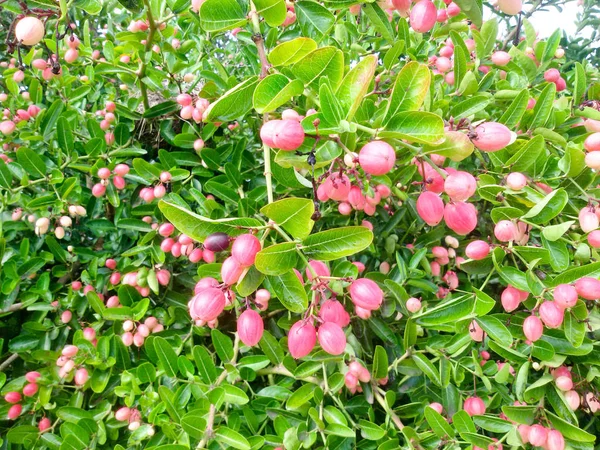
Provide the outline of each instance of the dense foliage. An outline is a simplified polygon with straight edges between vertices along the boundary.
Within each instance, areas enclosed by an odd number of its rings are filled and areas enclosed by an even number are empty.
[[[560,31],[540,41],[527,17],[554,2],[536,2],[520,16],[521,0],[501,0],[491,20],[482,19],[495,6],[481,0],[358,2],[354,0],[203,0],[44,0],[19,2],[0,0],[0,36],[5,41],[0,59],[0,307],[0,444],[2,448],[113,449],[263,448],[398,449],[541,447],[550,450],[593,449],[599,434],[600,226],[600,78],[594,54],[566,47]],[[596,20],[597,6],[586,0],[581,20]]]

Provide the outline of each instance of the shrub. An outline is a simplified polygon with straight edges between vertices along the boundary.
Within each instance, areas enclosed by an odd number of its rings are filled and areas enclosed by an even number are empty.
[[[559,30],[546,40],[538,40],[530,23],[519,15],[521,0],[502,0],[498,17],[511,26],[504,45],[496,17],[483,22],[481,0],[364,3],[342,0],[285,2],[281,0],[83,1],[46,1],[31,3],[4,2],[0,18],[7,51],[1,65],[0,244],[1,369],[0,438],[6,448],[300,449],[488,448],[536,446],[550,449],[593,449],[600,427],[598,420],[600,297],[598,155],[600,151],[600,76],[591,63],[566,60]]]

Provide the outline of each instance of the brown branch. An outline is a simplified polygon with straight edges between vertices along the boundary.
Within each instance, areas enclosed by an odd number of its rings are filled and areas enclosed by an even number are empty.
[[[1,364],[0,365],[0,372],[2,372],[12,364],[15,360],[19,358],[19,355],[16,353],[14,353]]]

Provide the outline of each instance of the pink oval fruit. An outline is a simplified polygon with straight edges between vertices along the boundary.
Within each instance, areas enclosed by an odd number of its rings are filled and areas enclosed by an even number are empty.
[[[508,129],[505,125],[494,122],[486,122],[476,127],[474,131],[475,135],[471,140],[476,147],[482,151],[491,152],[499,151],[515,141],[516,135]]]
[[[350,294],[352,302],[359,307],[368,310],[374,310],[379,308],[383,300],[383,292],[375,282],[366,278],[361,278],[354,281],[350,286]]]
[[[437,9],[432,1],[428,0],[421,0],[414,4],[410,13],[410,25],[413,30],[419,33],[425,33],[430,31],[434,26],[437,20]]]
[[[232,246],[231,254],[243,267],[248,267],[254,264],[256,255],[261,249],[261,244],[258,238],[251,234],[243,234],[236,238]]]
[[[465,249],[465,253],[468,258],[475,260],[479,260],[483,259],[489,255],[490,251],[490,245],[486,242],[482,240],[476,240],[469,243]]]
[[[430,226],[434,226],[440,223],[444,215],[444,204],[441,198],[433,192],[425,191],[420,194],[416,203],[417,214]]]
[[[372,141],[361,148],[358,159],[361,167],[366,173],[373,175],[383,175],[388,173],[393,168],[396,158],[395,150],[386,142],[382,141]],[[425,2],[430,0],[421,0]]]
[[[523,325],[523,331],[526,337],[529,341],[534,342],[540,339],[543,333],[543,323],[537,316],[531,315],[524,320]]]
[[[335,323],[341,327],[345,327],[349,325],[350,321],[350,316],[343,306],[339,301],[330,299],[324,302],[321,307],[319,311],[319,318],[324,322],[330,322]]]
[[[15,35],[18,41],[25,45],[30,46],[36,45],[43,39],[45,32],[44,23],[36,17],[24,17],[18,21],[15,27]]]
[[[318,339],[320,344],[324,351],[332,355],[339,355],[344,352],[346,345],[346,337],[342,329],[339,325],[332,322],[325,322],[318,328]]]
[[[465,412],[471,416],[476,415],[481,415],[485,414],[486,408],[485,404],[481,398],[474,396],[475,397],[470,397],[465,400],[463,408]]]
[[[477,212],[475,208],[472,204],[461,202],[447,203],[444,209],[444,219],[447,226],[459,235],[466,235],[473,231],[477,225]]]
[[[237,321],[237,331],[241,341],[246,345],[251,347],[256,345],[261,340],[264,330],[264,324],[260,314],[253,310],[247,308],[239,317]]]
[[[193,320],[200,319],[208,322],[215,319],[220,315],[224,308],[226,303],[225,297],[222,291],[216,288],[208,288],[201,291],[201,292],[193,297],[190,303],[190,314]]]
[[[553,293],[554,301],[558,307],[565,309],[573,307],[577,303],[578,297],[578,293],[575,287],[567,284],[561,284],[556,286]]]
[[[579,296],[587,300],[596,300],[600,299],[600,281],[594,278],[588,277],[583,277],[576,281],[575,288]]]
[[[291,356],[295,359],[301,358],[309,354],[313,349],[316,343],[317,336],[315,327],[310,322],[297,321],[291,328],[288,335],[288,346]]]
[[[564,311],[555,304],[557,303],[550,301],[545,301],[539,308],[540,317],[544,324],[549,328],[559,328],[562,323],[564,319]]]
[[[444,190],[453,201],[464,201],[473,196],[477,188],[477,183],[475,178],[469,173],[462,171],[451,172],[444,181]]]

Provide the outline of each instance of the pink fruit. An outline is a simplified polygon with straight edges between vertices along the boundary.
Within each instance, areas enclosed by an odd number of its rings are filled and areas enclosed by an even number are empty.
[[[43,418],[42,418],[38,424],[38,430],[42,433],[48,430],[51,426],[51,422],[49,418],[45,417]]]
[[[579,408],[581,401],[579,394],[575,391],[574,390],[570,390],[564,394],[565,399],[571,410],[575,411]]]
[[[529,435],[531,428],[529,425],[521,424],[523,425],[519,425],[517,429],[519,433],[522,443],[525,444],[529,443]]]
[[[251,234],[243,234],[236,238],[233,244],[231,253],[233,258],[235,258],[241,266],[247,267],[253,265],[257,254],[261,249],[261,244],[258,238]]]
[[[127,347],[131,346],[133,343],[133,334],[130,332],[126,332],[122,334],[121,337],[123,344]]]
[[[544,72],[544,79],[549,82],[555,83],[560,77],[560,73],[556,68],[552,68],[547,70]]]
[[[158,232],[161,236],[166,237],[170,236],[174,231],[175,229],[173,225],[169,223],[165,223],[159,226]]]
[[[22,411],[22,405],[20,404],[15,404],[9,408],[7,416],[9,420],[13,420],[19,417]]]
[[[143,346],[145,339],[143,335],[139,333],[136,332],[133,336],[133,343],[136,347],[140,348],[139,347]]]
[[[349,325],[350,321],[350,316],[343,306],[339,301],[330,299],[324,302],[321,307],[319,311],[319,318],[324,322],[330,322],[335,323],[341,327],[345,327]]]
[[[43,38],[45,33],[44,24],[36,17],[25,17],[18,21],[15,27],[15,35],[18,41],[25,45],[30,46],[38,44]]]
[[[420,194],[416,203],[417,214],[430,226],[434,226],[440,223],[444,215],[444,204],[441,198],[433,192],[425,191]]]
[[[261,340],[264,330],[264,324],[260,314],[253,310],[247,308],[239,317],[237,321],[237,333],[243,343],[248,346],[255,346]]]
[[[3,135],[8,135],[12,134],[15,130],[16,126],[14,122],[10,120],[5,120],[1,122],[0,123],[0,133],[5,134]]]
[[[564,392],[570,391],[573,387],[573,382],[571,378],[572,377],[564,376],[560,376],[556,378],[555,382],[558,389]]]
[[[517,229],[515,225],[512,221],[506,220],[501,220],[495,225],[494,232],[495,236],[499,241],[504,242],[509,242],[515,240],[517,233]]]
[[[394,166],[396,159],[396,155],[394,150],[387,142],[381,141],[372,141],[362,147],[359,153],[359,164],[365,173],[373,175],[383,175],[388,173]],[[432,3],[428,0],[422,0],[427,2]]]
[[[303,144],[305,137],[304,129],[300,123],[296,120],[275,120],[266,123],[261,130],[261,137],[264,142],[271,147],[278,148],[285,151],[293,151],[297,149]],[[267,124],[271,123],[275,123],[267,128]]]
[[[366,200],[359,186],[352,186],[349,191],[347,195],[347,201],[354,209],[359,210],[365,209],[364,208]]]
[[[79,56],[79,53],[77,49],[69,48],[65,53],[64,58],[65,62],[70,63],[68,64],[75,62]]]
[[[183,93],[177,96],[176,100],[178,104],[182,106],[186,106],[191,105],[193,100],[191,96],[189,94]]]
[[[219,286],[219,282],[214,278],[210,277],[206,277],[201,279],[196,283],[194,290],[195,295],[199,294],[199,293],[205,289],[212,288],[216,288]]]
[[[291,356],[295,359],[301,358],[309,354],[316,344],[317,336],[315,327],[310,322],[297,321],[291,328],[288,335],[288,346]]]
[[[588,136],[584,142],[584,146],[585,150],[589,152],[600,151],[600,132],[596,132]]]
[[[498,0],[498,8],[504,13],[510,15],[514,15],[519,14],[522,10],[522,0]]]
[[[460,14],[461,10],[459,6],[456,3],[452,2],[448,5],[447,9],[449,18],[450,17],[454,17]]]
[[[61,315],[61,322],[65,324],[71,321],[72,317],[72,312],[68,310],[65,310]]]
[[[169,283],[171,275],[169,271],[165,269],[162,269],[158,271],[157,270],[156,275],[158,283],[162,286],[167,286]]]
[[[524,320],[523,325],[523,331],[528,341],[534,342],[540,339],[543,333],[543,323],[537,316],[531,315]]]
[[[39,372],[35,371],[29,371],[31,372],[27,372],[25,376],[26,380],[30,383],[36,383],[38,379],[42,376]]]
[[[486,408],[485,404],[481,398],[474,396],[475,397],[470,397],[465,400],[463,408],[465,412],[471,416],[476,415],[481,415],[485,414]]]
[[[483,330],[476,321],[472,321],[469,326],[469,333],[472,339],[477,342],[482,342],[484,338],[484,334],[485,335]]]
[[[193,263],[197,263],[202,260],[203,254],[202,249],[200,248],[197,248],[193,249],[189,256],[189,261]]]
[[[546,443],[548,435],[548,430],[540,425],[537,424],[530,427],[528,438],[529,438],[529,442],[532,446],[539,447],[544,446]]]
[[[244,270],[244,268],[235,257],[231,256],[231,257],[226,258],[221,267],[221,277],[224,283],[228,285],[232,285],[238,282],[239,279]]]
[[[23,394],[27,397],[31,397],[37,393],[38,389],[38,385],[35,383],[30,383],[26,385],[25,385],[23,389]]]
[[[115,174],[120,176],[124,176],[128,174],[130,170],[129,166],[125,164],[119,164],[115,167],[114,172]]]
[[[83,368],[81,368],[77,370],[75,374],[74,379],[76,385],[81,386],[85,384],[89,378],[89,375],[87,369]]]
[[[351,183],[348,177],[344,174],[339,174],[337,171],[329,176],[326,180],[324,184],[325,188],[325,192],[328,198],[338,201],[347,201],[349,193],[351,189]]]
[[[75,356],[78,352],[78,347],[74,345],[68,345],[63,348],[61,355],[66,357],[71,358]]]
[[[324,351],[332,355],[339,355],[344,352],[346,345],[346,337],[341,327],[333,322],[325,322],[318,328],[318,339],[320,344]]]
[[[4,397],[5,401],[12,404],[17,403],[21,401],[22,397],[20,393],[15,391],[12,391],[7,393]]]
[[[444,209],[444,219],[447,226],[459,235],[466,235],[473,231],[477,225],[477,212],[475,208],[472,204],[461,202],[447,203]]]
[[[83,334],[84,338],[85,339],[91,342],[92,341],[96,338],[96,332],[93,328],[89,327],[87,327],[83,330]]]
[[[506,312],[511,312],[518,308],[521,302],[520,294],[519,294],[518,290],[511,286],[509,286],[501,293],[501,301],[502,305]]]
[[[428,406],[433,409],[440,414],[442,414],[443,410],[443,406],[439,403],[437,402],[433,402],[428,405]]]
[[[578,299],[578,295],[577,291],[573,286],[565,284],[559,284],[554,290],[553,294],[556,305],[563,309],[572,307],[576,304]]]
[[[323,262],[315,260],[309,260],[309,266],[306,270],[306,275],[308,279],[312,281],[314,279],[315,275],[319,277],[327,277],[331,276],[330,270],[327,265]]]
[[[471,139],[474,145],[480,150],[488,152],[494,152],[502,149],[513,142],[516,137],[505,125],[494,122],[486,122],[476,127],[474,131],[474,135]]]
[[[510,62],[511,58],[511,57],[507,52],[501,51],[497,51],[492,54],[491,59],[493,63],[494,64],[498,66],[504,66]]]
[[[587,300],[596,300],[600,299],[600,281],[594,278],[588,277],[583,277],[576,281],[575,288],[579,296]]]
[[[517,172],[513,172],[508,175],[506,179],[506,186],[515,191],[519,191],[524,188],[527,184],[527,178],[521,173]]]
[[[106,190],[106,186],[102,185],[104,184],[96,183],[92,188],[92,195],[97,198],[101,197],[105,194]]]
[[[435,24],[437,19],[437,9],[431,0],[421,0],[414,4],[410,13],[410,25],[413,30],[419,33],[425,33],[431,30]]]
[[[470,198],[475,193],[477,186],[476,179],[469,173],[462,171],[456,171],[447,176],[444,183],[444,190],[453,201],[464,201]]]
[[[565,441],[563,435],[557,430],[548,430],[546,445],[547,450],[565,450]]]
[[[345,385],[349,390],[354,391],[356,388],[358,384],[358,378],[354,373],[348,372],[347,372],[344,377],[344,381]]]
[[[439,72],[444,73],[452,69],[453,65],[449,58],[441,56],[442,57],[437,58],[435,65]],[[444,10],[439,10],[442,11]]]
[[[596,170],[600,170],[600,151],[594,151],[592,152],[586,153],[585,158],[585,162],[586,166],[592,169]]]
[[[562,323],[564,319],[564,311],[554,302],[550,301],[546,301],[540,306],[539,310],[540,318],[548,328],[559,328]]]
[[[392,6],[403,15],[407,13],[410,8],[412,1],[413,0],[391,0]]]
[[[475,260],[480,260],[486,258],[490,251],[490,245],[486,242],[482,240],[476,240],[469,243],[465,249],[465,253],[468,258]]]
[[[415,313],[419,311],[421,309],[422,305],[420,300],[416,298],[412,297],[406,301],[406,307],[409,312]]]
[[[225,296],[221,290],[216,288],[206,288],[193,297],[189,305],[192,319],[200,319],[206,321],[210,321],[216,319],[224,309],[226,302]]]
[[[600,221],[598,217],[593,210],[585,206],[579,213],[578,217],[580,226],[583,232],[587,233],[597,229],[600,225]]]
[[[383,300],[383,292],[375,282],[366,278],[360,278],[351,283],[349,290],[352,302],[359,307],[368,310],[374,310],[379,308]]]

